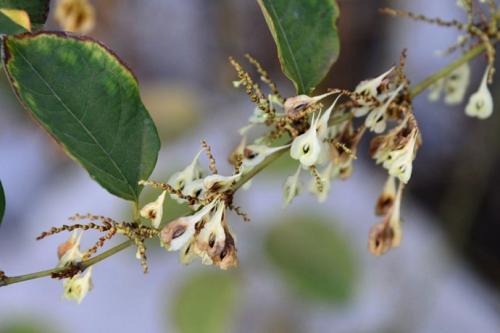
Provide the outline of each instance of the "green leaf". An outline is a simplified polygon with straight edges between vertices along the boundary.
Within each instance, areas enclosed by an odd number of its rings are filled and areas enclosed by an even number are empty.
[[[4,216],[6,204],[6,201],[3,187],[1,181],[0,182],[0,224],[1,226],[2,222]]]
[[[137,201],[141,188],[138,184],[139,180],[148,178],[156,164],[160,143],[155,125],[141,101],[137,80],[128,68],[112,53],[101,44],[86,37],[72,37],[62,33],[39,33],[4,37],[4,65],[10,81],[20,101],[56,140],[62,145],[69,155],[81,164],[97,182],[113,194],[128,200]]]
[[[25,10],[30,18],[31,25],[33,30],[37,30],[43,27],[47,19],[49,10],[49,6],[50,0],[0,0],[0,8]],[[14,23],[4,15],[1,15],[0,20],[0,34],[14,34],[19,33],[27,31],[20,26]],[[11,24],[17,25],[17,30],[12,28]],[[7,23],[5,20],[11,21]]]
[[[311,299],[331,303],[339,303],[344,302],[352,296],[356,275],[355,258],[345,236],[333,229],[324,219],[313,214],[285,219],[283,222],[276,223],[270,231],[265,241],[266,253],[278,269],[290,287],[301,296]]]
[[[172,315],[177,328],[180,333],[217,333],[229,331],[229,325],[233,316],[233,312],[237,303],[238,280],[234,274],[226,272],[204,271],[203,273],[197,274],[189,277],[180,288],[176,296]]]
[[[336,23],[339,13],[338,7],[335,0],[257,0],[260,6],[277,47],[279,59],[284,73],[294,84],[299,94],[310,94],[327,74],[339,55],[340,46]]]

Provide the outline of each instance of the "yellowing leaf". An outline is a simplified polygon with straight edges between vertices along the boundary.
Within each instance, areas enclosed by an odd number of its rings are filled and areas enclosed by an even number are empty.
[[[28,31],[31,31],[31,24],[29,16],[27,12],[23,10],[2,8],[1,7],[0,12],[6,16],[15,23],[22,27]]]

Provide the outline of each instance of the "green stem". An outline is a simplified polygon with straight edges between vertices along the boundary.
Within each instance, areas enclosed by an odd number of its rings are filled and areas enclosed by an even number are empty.
[[[439,80],[448,76],[455,70],[463,64],[468,62],[483,52],[485,49],[484,45],[481,44],[471,49],[465,53],[460,57],[454,61],[433,74],[429,76],[413,87],[411,91],[411,97],[415,97],[421,93],[426,89]]]
[[[242,186],[246,183],[261,171],[276,160],[286,152],[290,149],[289,148],[285,148],[275,152],[269,156],[263,161],[252,169],[251,170],[251,171],[243,175],[233,186],[233,192],[235,192]]]
[[[0,279],[0,287],[6,286],[12,284],[22,282],[39,278],[51,276],[55,274],[64,272],[68,268],[64,267],[59,267],[61,268],[56,268],[37,272],[18,276],[8,277],[6,276]],[[128,240],[90,259],[83,261],[78,266],[83,270],[113,255],[123,250],[133,244],[134,241]]]
[[[465,53],[459,58],[428,77],[413,87],[411,91],[411,97],[417,96],[436,82],[441,79],[448,76],[457,68],[481,54],[485,49],[483,45],[478,45]],[[55,273],[63,273],[67,268],[55,268],[47,270],[29,274],[12,277],[0,277],[0,287],[16,283],[49,276]],[[249,172],[243,176],[233,187],[234,193],[243,185],[290,149],[282,149],[269,156],[262,162]],[[132,245],[134,241],[128,240],[92,258],[81,263],[82,269],[85,269],[115,254]],[[134,218],[138,218],[138,205],[134,205]],[[345,118],[338,118],[339,121]]]

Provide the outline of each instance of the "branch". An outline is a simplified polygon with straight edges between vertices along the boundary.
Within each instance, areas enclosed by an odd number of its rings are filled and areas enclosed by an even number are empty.
[[[413,87],[411,91],[411,98],[420,94],[426,89],[439,80],[450,75],[454,70],[463,64],[473,59],[483,53],[486,48],[481,44],[469,50],[460,57],[451,63],[429,76]],[[49,276],[56,274],[65,272],[68,268],[56,268],[29,274],[11,277],[0,275],[0,287],[6,286],[12,284]],[[233,192],[236,192],[243,185],[290,149],[282,149],[269,156],[247,174],[244,175],[233,187]],[[121,251],[132,245],[134,241],[128,240],[88,260],[82,261],[78,267],[83,270]],[[346,120],[339,117],[338,121]],[[496,43],[497,39],[491,42]]]
[[[12,284],[22,282],[39,278],[51,276],[55,274],[62,273],[69,269],[66,267],[59,267],[61,268],[56,268],[37,272],[18,276],[10,277],[6,276],[0,277],[0,287],[6,286]],[[91,266],[121,251],[133,244],[134,241],[128,240],[90,259],[83,261],[78,264],[78,268],[82,271]]]

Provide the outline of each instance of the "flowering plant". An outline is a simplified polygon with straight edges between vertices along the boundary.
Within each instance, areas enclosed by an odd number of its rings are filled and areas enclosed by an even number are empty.
[[[295,173],[283,177],[283,206],[289,205],[306,189],[322,203],[327,198],[333,181],[346,180],[351,176],[362,138],[370,136],[369,154],[387,173],[387,181],[376,203],[375,213],[383,220],[368,231],[368,249],[377,256],[400,245],[402,240],[401,209],[404,187],[411,179],[414,161],[423,141],[413,106],[413,98],[429,88],[429,99],[437,102],[443,94],[445,104],[459,104],[465,99],[470,78],[469,60],[482,54],[487,55],[487,65],[477,91],[469,96],[465,109],[466,116],[486,119],[493,113],[493,100],[488,88],[494,77],[495,44],[500,37],[498,30],[499,11],[494,1],[459,0],[458,4],[467,14],[467,22],[448,21],[393,9],[382,9],[383,13],[417,20],[459,30],[462,34],[457,43],[446,50],[444,54],[461,51],[459,58],[412,88],[405,73],[407,53],[403,50],[396,65],[360,82],[353,90],[332,88],[317,95],[315,88],[327,74],[339,55],[339,39],[336,26],[339,10],[334,0],[309,1],[291,0],[257,0],[276,44],[283,71],[296,87],[296,95],[284,97],[259,62],[249,55],[244,56],[259,75],[258,81],[234,58],[228,59],[236,72],[234,87],[243,89],[255,105],[246,123],[239,130],[242,139],[229,158],[234,171],[228,175],[220,175],[210,145],[205,140],[190,163],[163,182],[149,179],[157,160],[160,144],[155,125],[141,101],[137,80],[131,71],[115,54],[102,44],[88,37],[70,33],[41,31],[49,9],[49,1],[0,1],[0,26],[3,67],[20,102],[65,151],[88,171],[89,175],[113,195],[133,203],[134,214],[129,221],[120,222],[108,217],[90,214],[72,216],[74,224],[55,227],[39,235],[38,240],[63,231],[73,232],[71,237],[56,250],[60,261],[55,269],[18,276],[8,276],[0,271],[0,286],[46,276],[63,279],[64,297],[80,303],[92,287],[92,265],[132,245],[144,271],[148,271],[145,240],[157,238],[167,251],[179,251],[180,261],[187,264],[198,258],[205,264],[227,269],[238,265],[236,237],[231,229],[230,210],[247,222],[250,218],[234,201],[234,194],[241,189],[248,189],[252,178],[283,154],[289,154],[296,164]],[[95,22],[95,11],[86,0],[58,0],[54,16],[64,30],[85,33],[91,30]],[[164,224],[163,213],[167,195],[179,203],[187,204],[192,212]],[[92,247],[82,252],[79,244],[84,232],[91,229],[103,234]],[[140,205],[140,192],[146,186],[159,190],[157,199]],[[96,255],[106,242],[117,235],[126,238],[125,242]],[[0,183],[0,220],[5,206],[5,197]],[[203,168],[200,161],[204,152],[208,166]]]

